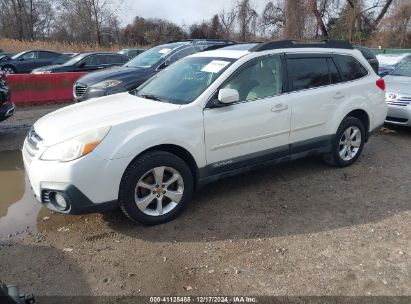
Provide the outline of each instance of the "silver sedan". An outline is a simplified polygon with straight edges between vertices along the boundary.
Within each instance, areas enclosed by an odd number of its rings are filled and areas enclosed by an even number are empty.
[[[401,65],[388,75],[384,77],[386,84],[386,101],[388,105],[388,113],[385,123],[406,126],[411,126],[411,59]]]

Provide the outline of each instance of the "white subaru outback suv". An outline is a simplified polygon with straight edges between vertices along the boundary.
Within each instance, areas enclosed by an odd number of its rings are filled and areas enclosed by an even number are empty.
[[[339,167],[349,166],[358,159],[370,135],[381,127],[387,114],[383,80],[378,77],[361,53],[345,41],[332,41],[306,44],[292,41],[278,41],[256,45],[245,44],[197,54],[183,59],[158,74],[134,91],[105,97],[66,107],[45,116],[36,122],[26,138],[23,149],[24,164],[35,195],[44,206],[63,213],[76,214],[107,210],[119,206],[130,219],[148,225],[160,224],[175,218],[186,206],[194,190],[205,183],[248,170],[264,164],[276,163],[315,154],[322,155],[327,162]]]

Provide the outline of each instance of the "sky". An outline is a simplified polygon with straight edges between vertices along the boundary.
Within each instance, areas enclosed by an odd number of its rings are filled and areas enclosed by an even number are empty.
[[[200,22],[204,20],[208,20],[212,18],[212,16],[220,12],[224,9],[228,10],[233,6],[234,0],[114,0],[119,3],[122,2],[123,9],[119,13],[122,25],[125,25],[132,22],[136,15],[146,18],[160,18],[169,20],[181,26]],[[254,0],[253,2],[258,8],[258,4],[265,2],[262,0]]]

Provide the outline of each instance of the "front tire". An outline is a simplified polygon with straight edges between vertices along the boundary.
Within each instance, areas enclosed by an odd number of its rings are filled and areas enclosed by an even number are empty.
[[[366,137],[366,133],[364,125],[362,121],[357,118],[353,117],[346,117],[342,122],[339,127],[337,131],[336,135],[334,139],[331,152],[324,155],[323,156],[324,161],[329,164],[334,166],[341,167],[346,167],[352,165],[358,159],[362,152],[365,143]]]
[[[183,210],[192,196],[194,185],[192,172],[188,166],[182,159],[171,153],[160,151],[154,151],[143,155],[134,160],[125,171],[120,185],[119,198],[119,204],[123,212],[133,221],[138,222],[144,225],[158,225],[172,220],[178,216]]]
[[[16,69],[11,66],[4,66],[2,69],[2,71],[6,74],[16,74]]]

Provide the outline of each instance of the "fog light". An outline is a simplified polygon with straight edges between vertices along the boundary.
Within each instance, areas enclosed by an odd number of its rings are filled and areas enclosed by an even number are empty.
[[[55,193],[54,198],[54,203],[58,206],[55,206],[62,210],[66,210],[68,206],[67,202],[65,198],[62,194],[58,193]]]

